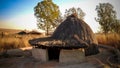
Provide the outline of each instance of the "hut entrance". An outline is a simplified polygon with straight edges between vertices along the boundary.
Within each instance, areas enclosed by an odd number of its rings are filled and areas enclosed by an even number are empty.
[[[59,60],[60,49],[56,48],[49,48],[48,51],[48,56],[49,60]]]

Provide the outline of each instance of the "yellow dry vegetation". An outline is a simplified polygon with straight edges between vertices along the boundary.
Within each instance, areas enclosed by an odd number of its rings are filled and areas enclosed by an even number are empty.
[[[0,36],[0,52],[10,49],[20,48],[25,47],[30,47],[31,46],[28,41],[31,39],[36,38],[38,38],[42,36],[40,35],[22,35],[14,34],[10,34],[8,35]]]
[[[6,50],[18,48],[26,47],[30,47],[31,46],[28,41],[30,40],[30,39],[43,37],[43,35],[30,35],[32,34],[25,35],[11,34],[8,33],[3,35],[0,34],[0,52]],[[116,47],[120,49],[120,35],[116,34],[111,34],[113,33],[107,34],[106,35],[102,33],[98,33],[96,34],[95,34],[99,44],[102,44],[110,46]]]
[[[111,46],[116,47],[120,49],[120,35],[111,33],[104,35],[106,34],[102,34],[98,33],[97,35],[96,33],[96,37],[97,39],[99,44],[102,44]]]

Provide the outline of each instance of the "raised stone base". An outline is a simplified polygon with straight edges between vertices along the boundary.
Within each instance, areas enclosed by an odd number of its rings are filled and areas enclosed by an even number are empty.
[[[61,50],[60,53],[59,62],[62,63],[68,63],[66,64],[73,63],[71,64],[75,63],[79,63],[85,61],[85,53],[81,50]]]
[[[32,55],[36,60],[40,60],[40,61],[44,62],[48,61],[48,53],[47,49],[45,49],[33,48],[32,51]]]

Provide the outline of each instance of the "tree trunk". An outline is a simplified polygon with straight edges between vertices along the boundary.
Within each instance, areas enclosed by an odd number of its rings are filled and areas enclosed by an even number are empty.
[[[49,29],[47,24],[46,33],[47,37],[49,34]]]
[[[47,27],[47,30],[46,35],[49,35],[49,31]]]

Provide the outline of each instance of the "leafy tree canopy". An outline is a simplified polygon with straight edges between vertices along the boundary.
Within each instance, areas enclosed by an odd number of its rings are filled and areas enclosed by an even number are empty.
[[[73,7],[69,9],[66,9],[64,17],[66,18],[68,16],[72,14],[76,14],[79,19],[84,19],[85,14],[82,10],[81,8],[75,8]]]
[[[119,26],[120,21],[116,19],[118,18],[116,16],[116,11],[115,11],[113,6],[109,3],[100,3],[100,4],[96,6],[96,10],[97,12],[98,18],[96,18],[96,21],[99,22],[100,26],[101,24],[101,28],[104,33],[114,32],[118,32],[120,31],[115,31],[119,29],[120,25]]]
[[[50,30],[54,28],[58,25],[58,19],[60,18],[60,14],[59,7],[55,4],[51,1],[53,0],[45,0],[40,2],[37,4],[38,5],[34,7],[34,15],[36,16],[38,23],[38,25],[37,23],[38,28],[45,30],[47,33],[48,35],[49,31]]]

